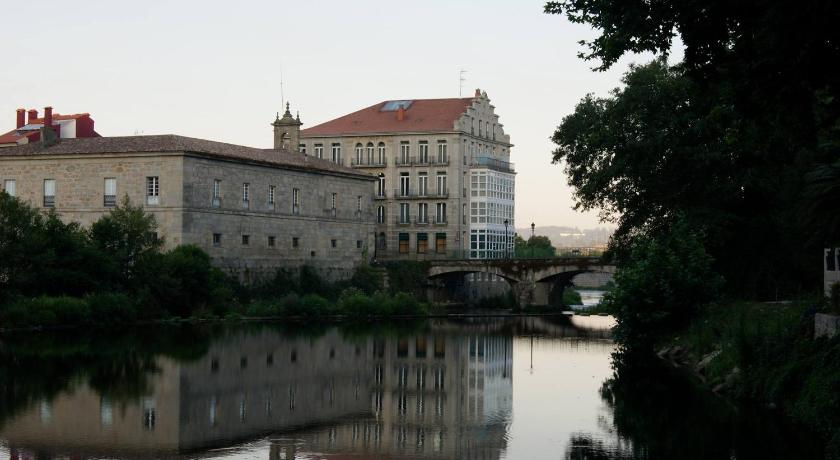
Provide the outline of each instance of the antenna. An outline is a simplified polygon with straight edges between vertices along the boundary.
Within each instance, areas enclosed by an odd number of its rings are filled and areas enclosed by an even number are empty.
[[[281,108],[284,104],[285,106],[284,91],[283,84],[283,80],[282,65],[280,68],[280,82],[281,102]]]
[[[459,73],[459,97],[463,97],[462,96],[463,85],[466,80],[465,76],[464,76],[467,71],[463,69],[461,69]]]

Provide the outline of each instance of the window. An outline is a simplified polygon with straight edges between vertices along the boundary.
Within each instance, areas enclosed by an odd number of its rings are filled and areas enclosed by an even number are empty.
[[[385,223],[385,210],[384,206],[379,205],[377,209],[377,223],[381,223],[379,224]]]
[[[400,141],[400,164],[406,165],[410,163],[410,145],[408,141]]]
[[[377,196],[380,197],[385,197],[385,179],[384,174],[383,176],[379,176],[377,186]]]
[[[425,171],[418,174],[418,195],[422,197],[427,196],[428,190],[428,175]]]
[[[323,159],[323,145],[321,144],[315,144],[314,147],[314,153],[316,158]]]
[[[447,143],[445,140],[439,140],[437,145],[438,149],[437,154],[437,164],[445,164],[448,162]]]
[[[436,223],[447,223],[446,208],[446,203],[436,203]]]
[[[242,192],[242,203],[244,208],[247,208],[249,206],[250,190],[250,184],[248,183],[243,183]]]
[[[399,253],[403,254],[407,254],[409,251],[409,234],[407,233],[400,233],[399,236]]]
[[[104,183],[104,207],[114,207],[116,204],[116,191],[117,185],[116,178],[105,178]]]
[[[485,122],[485,135],[486,137],[490,137],[490,131],[489,133],[490,127],[490,126],[489,122]]]
[[[332,217],[336,217],[336,209],[337,193],[332,193],[331,196],[331,213]]]
[[[428,245],[428,233],[417,233],[417,254],[423,254],[427,253]]]
[[[428,203],[418,203],[418,213],[417,224],[424,224],[428,223]]]
[[[4,181],[4,189],[6,193],[13,197],[17,196],[16,195],[16,181],[12,179],[9,179]]]
[[[331,247],[333,248],[337,248],[337,239],[331,239]]]
[[[427,164],[429,161],[428,153],[429,151],[428,141],[419,141],[419,164]]]
[[[496,140],[496,125],[494,122],[492,132],[492,139],[495,140]]]
[[[45,179],[44,182],[43,207],[55,207],[55,203],[56,183],[54,179]]]
[[[146,185],[147,205],[158,205],[159,203],[160,185],[158,176],[151,176],[146,178]]]
[[[243,245],[247,246],[250,242],[250,235],[244,234],[243,234],[241,238],[242,244]]]
[[[299,197],[300,199],[300,190],[297,188],[293,188],[292,199],[292,210],[293,214],[299,214],[300,210]]]
[[[221,241],[222,235],[219,233],[213,233],[212,236],[212,242],[213,246],[217,247],[221,246]]]
[[[436,236],[436,252],[440,254],[441,253],[445,253],[446,251],[446,234],[444,233],[437,233]]]
[[[155,403],[154,399],[150,398],[144,398],[143,403],[143,426],[144,430],[149,431],[154,431],[156,418],[156,410]]]
[[[276,190],[276,186],[271,185],[269,187],[268,204],[272,207],[274,206],[275,202]]]
[[[400,196],[404,197],[409,196],[410,188],[410,182],[409,173],[400,173]]]
[[[362,144],[361,143],[357,143],[355,149],[356,159],[355,157],[354,164],[359,165],[363,164],[363,159],[364,149]]]
[[[306,155],[307,151],[306,146],[306,144],[302,143],[300,144],[299,145],[299,150],[302,154]]]
[[[357,196],[357,212],[360,213],[361,213],[362,209],[362,196]]]
[[[362,240],[358,240],[357,239],[356,244],[357,249],[361,249],[363,246],[363,242]]]
[[[378,159],[377,164],[381,165],[385,165],[386,161],[385,162],[386,154],[386,148],[384,142],[379,142],[377,146],[378,156],[377,161]]]
[[[446,196],[448,191],[447,188],[447,177],[445,172],[437,172],[437,196]]]
[[[375,164],[374,151],[374,146],[372,142],[368,142],[366,146],[366,156],[367,164]]]
[[[221,189],[221,180],[215,179],[213,186],[212,207],[220,207]]]
[[[299,238],[297,237],[293,237],[292,240],[292,247],[294,248],[298,248],[299,246]]]
[[[400,206],[400,222],[398,223],[404,224],[408,224],[410,219],[409,212],[409,204],[407,203],[401,203]]]
[[[332,162],[336,163],[340,163],[341,161],[341,150],[340,143],[333,143],[331,146],[331,153],[332,157],[331,158]]]
[[[274,236],[269,236],[268,235],[267,240],[268,247],[272,248],[275,247],[276,237]]]

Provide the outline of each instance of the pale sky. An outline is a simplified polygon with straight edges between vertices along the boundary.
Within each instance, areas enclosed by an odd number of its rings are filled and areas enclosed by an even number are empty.
[[[0,123],[0,133],[14,127],[16,107],[41,109],[50,104],[57,113],[91,112],[97,131],[104,136],[169,133],[265,148],[273,144],[270,123],[281,108],[280,74],[282,68],[284,97],[299,112],[306,128],[387,99],[459,97],[459,69],[467,70],[463,95],[468,96],[478,87],[487,92],[514,144],[510,160],[516,164],[516,223],[521,228],[529,224],[592,227],[599,225],[597,215],[573,212],[571,193],[560,165],[551,165],[551,133],[587,92],[604,95],[617,85],[629,62],[646,62],[650,56],[636,56],[620,61],[610,72],[591,72],[594,63],[578,60],[578,40],[595,36],[588,27],[569,23],[562,17],[542,14],[543,1],[474,1],[430,0],[422,2],[368,1],[142,1],[85,0],[71,1],[17,2],[0,30]]]

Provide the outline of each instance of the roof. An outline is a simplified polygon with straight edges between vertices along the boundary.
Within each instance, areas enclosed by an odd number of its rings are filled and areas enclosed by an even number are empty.
[[[30,118],[24,126],[10,131],[4,134],[0,135],[0,144],[17,143],[18,140],[24,137],[29,137],[30,143],[40,139],[39,129],[44,125],[44,118]],[[91,115],[88,113],[81,113],[77,114],[69,114],[65,115],[59,114],[53,114],[52,118],[54,124],[60,124],[56,122],[75,120],[82,118],[87,118]],[[98,135],[94,130],[94,134]]]
[[[392,101],[384,101],[363,109],[301,131],[301,137],[328,136],[356,134],[411,132],[446,132],[455,130],[455,123],[466,111],[476,98],[424,99]],[[398,120],[396,111],[393,106],[406,106],[403,120]]]
[[[12,156],[21,156],[34,157],[52,155],[147,153],[182,152],[197,154],[204,156],[259,163],[291,169],[330,173],[374,180],[374,176],[326,160],[314,158],[300,153],[286,150],[262,149],[175,135],[151,135],[147,136],[101,137],[64,139],[54,145],[44,148],[42,143],[33,143],[0,149],[0,159]]]

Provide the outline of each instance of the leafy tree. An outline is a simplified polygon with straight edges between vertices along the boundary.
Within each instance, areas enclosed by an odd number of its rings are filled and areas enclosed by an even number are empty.
[[[158,238],[156,233],[157,224],[154,216],[145,212],[141,206],[133,206],[126,195],[120,205],[115,207],[107,214],[103,216],[92,225],[90,231],[91,237],[98,247],[115,261],[122,279],[129,283],[133,282],[134,274],[134,268],[141,259],[159,252],[163,244],[163,240]]]
[[[515,239],[515,256],[524,258],[531,257],[554,257],[556,252],[551,241],[547,236],[535,235],[531,237],[526,241],[516,234]]]

